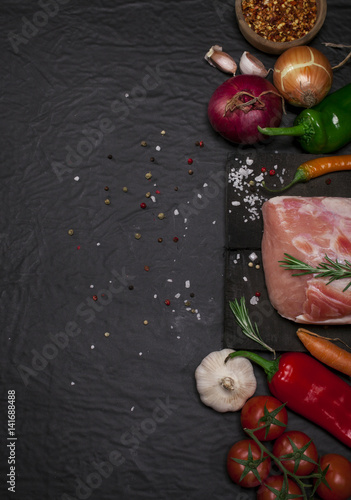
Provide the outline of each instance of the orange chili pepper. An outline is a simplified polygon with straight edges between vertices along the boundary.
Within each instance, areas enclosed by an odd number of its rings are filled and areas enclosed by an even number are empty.
[[[351,155],[338,155],[340,156],[322,157],[306,161],[299,166],[292,181],[287,185],[277,190],[272,190],[266,187],[264,180],[262,184],[265,188],[267,190],[271,192],[281,192],[300,182],[306,182],[312,179],[331,172],[347,170],[351,170]]]

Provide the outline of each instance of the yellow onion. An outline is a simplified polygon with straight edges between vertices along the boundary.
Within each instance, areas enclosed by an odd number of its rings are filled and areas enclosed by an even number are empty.
[[[333,73],[332,68],[326,56],[316,49],[308,46],[298,46],[289,49],[281,54],[274,65],[273,82],[275,86],[288,103],[300,107],[309,108],[321,102],[328,93],[331,87],[333,79]]]

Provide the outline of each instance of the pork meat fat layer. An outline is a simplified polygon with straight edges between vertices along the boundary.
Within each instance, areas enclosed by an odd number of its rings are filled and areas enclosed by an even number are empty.
[[[262,209],[264,228],[262,243],[262,258],[267,289],[271,303],[280,315],[297,323],[318,324],[351,324],[351,288],[344,292],[342,291],[351,279],[345,278],[334,281],[327,285],[328,278],[318,278],[311,275],[292,277],[293,271],[284,269],[278,262],[284,259],[285,252],[314,267],[325,261],[325,255],[340,262],[346,260],[351,261],[351,199],[338,197],[309,197],[277,196],[264,203]]]

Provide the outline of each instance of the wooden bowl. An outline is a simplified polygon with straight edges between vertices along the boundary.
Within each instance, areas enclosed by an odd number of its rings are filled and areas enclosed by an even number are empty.
[[[292,47],[303,45],[307,45],[318,33],[324,23],[327,11],[327,0],[316,0],[317,10],[317,16],[316,21],[311,31],[301,38],[288,42],[277,42],[269,41],[257,34],[254,30],[250,28],[245,19],[242,12],[242,0],[235,0],[235,11],[240,31],[245,38],[251,45],[265,53],[276,54],[280,54]]]

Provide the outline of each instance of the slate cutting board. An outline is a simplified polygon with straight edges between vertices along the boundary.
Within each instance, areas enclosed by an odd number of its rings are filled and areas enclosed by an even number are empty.
[[[264,177],[267,186],[274,189],[291,181],[298,166],[305,161],[315,157],[307,154],[292,154],[262,153],[256,150],[247,154],[241,153],[230,155],[227,160],[226,171],[227,178],[226,193],[226,244],[224,338],[224,347],[236,349],[248,349],[263,350],[260,346],[246,337],[237,326],[229,306],[229,301],[244,296],[252,321],[257,323],[261,336],[268,345],[281,352],[291,350],[303,351],[304,347],[296,336],[296,330],[301,326],[319,334],[334,338],[339,337],[351,346],[351,325],[339,326],[327,326],[301,325],[281,317],[271,305],[265,284],[264,273],[261,263],[261,243],[263,227],[261,208],[264,201],[275,195],[264,190],[254,179],[262,175],[261,168],[267,168]],[[351,172],[336,172],[312,180],[307,183],[297,184],[281,194],[295,196],[334,196],[351,197]],[[275,175],[271,176],[268,171],[275,169]],[[261,293],[258,300],[255,292]],[[250,181],[256,184],[250,187]]]

